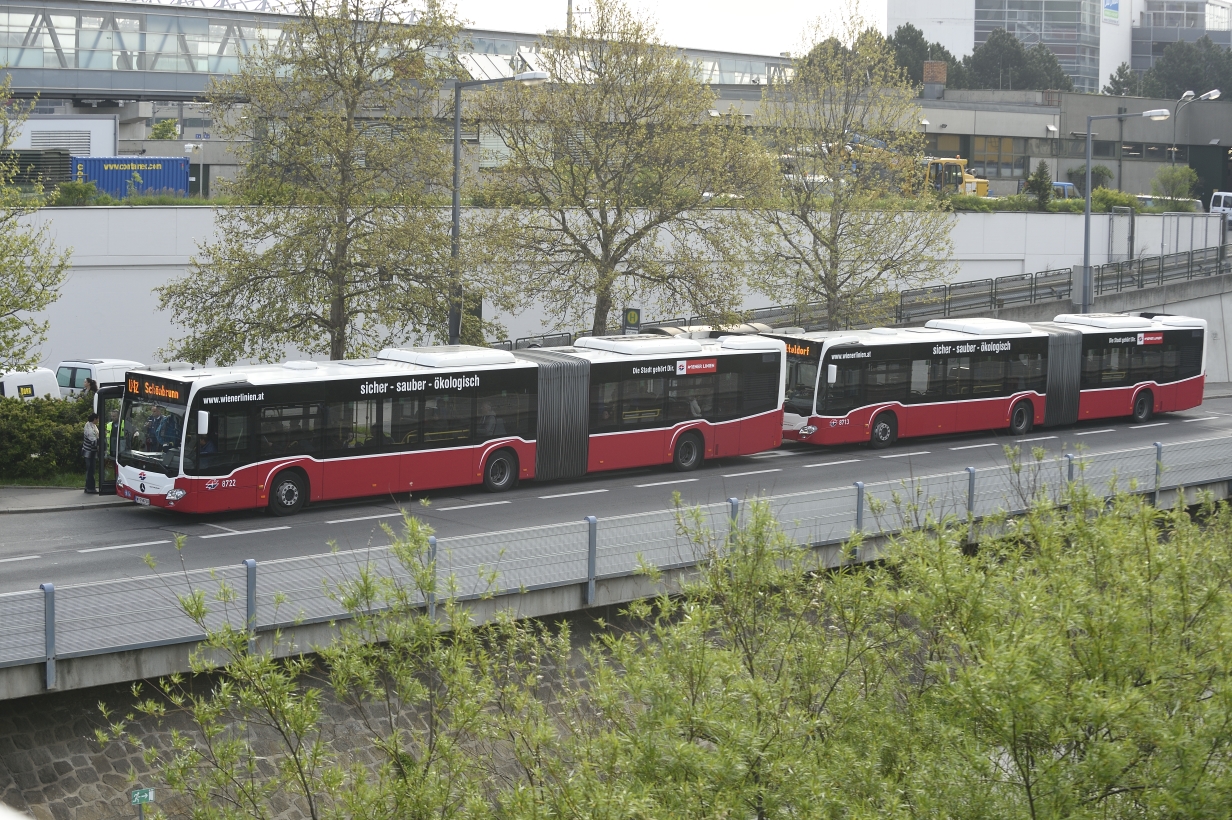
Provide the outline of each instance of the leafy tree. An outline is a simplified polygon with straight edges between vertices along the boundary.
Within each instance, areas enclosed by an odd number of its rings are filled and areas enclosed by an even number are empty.
[[[743,117],[712,116],[715,98],[673,48],[660,41],[651,27],[617,0],[598,0],[589,23],[570,34],[546,34],[539,60],[554,80],[550,86],[526,88],[510,83],[491,88],[477,103],[478,118],[507,146],[504,161],[484,184],[486,199],[509,207],[491,212],[483,228],[490,270],[507,269],[510,257],[520,261],[513,268],[510,310],[532,298],[552,305],[559,324],[585,322],[599,335],[608,328],[613,311],[634,300],[658,305],[664,312],[729,313],[738,302],[740,275],[748,242],[747,230],[729,206],[758,193],[769,173],[769,159],[744,131]]]
[[[888,44],[877,33],[865,30],[857,19],[848,19],[843,39],[822,40],[796,66],[792,79],[774,83],[766,92],[761,117],[771,152],[781,156],[785,170],[779,202],[757,212],[768,230],[757,253],[756,286],[765,293],[799,303],[825,302],[831,328],[859,321],[883,321],[888,317],[875,315],[879,296],[935,280],[944,273],[949,251],[949,217],[940,201],[924,194],[924,136],[900,124],[921,119],[915,87],[894,61]]]
[[[928,61],[943,61],[947,63],[947,88],[966,88],[966,70],[962,62],[952,54],[940,42],[928,43],[925,38],[923,32],[908,22],[899,27],[887,41],[893,50],[897,65],[905,71],[912,82],[918,85],[923,82],[923,62]]]
[[[1051,51],[1040,43],[1028,51],[1017,38],[1002,29],[994,29],[985,41],[963,60],[971,88],[1042,90],[1050,89],[1073,91],[1072,79],[1068,77]]]
[[[1128,63],[1121,63],[1114,73],[1109,76],[1109,84],[1104,87],[1102,93],[1106,95],[1123,96],[1142,96],[1143,81],[1142,72],[1134,72]]]
[[[1092,185],[1092,191],[1107,187],[1114,177],[1114,172],[1105,165],[1093,165],[1091,169]],[[1085,165],[1068,170],[1066,174],[1068,181],[1075,185],[1080,195],[1085,197],[1086,169]]]
[[[154,124],[149,135],[149,139],[154,140],[173,140],[179,138],[179,124],[177,119],[164,119]]]
[[[1163,165],[1151,181],[1152,196],[1161,200],[1161,204],[1170,210],[1190,210],[1191,206],[1189,202],[1198,183],[1198,177],[1196,171],[1188,166]]]
[[[1177,99],[1188,90],[1200,94],[1215,88],[1225,89],[1232,86],[1232,52],[1212,42],[1209,37],[1203,36],[1193,43],[1178,41],[1167,45],[1162,54],[1144,76],[1142,86],[1143,95]]]
[[[46,225],[35,229],[22,220],[50,199],[41,190],[37,193],[23,192],[16,183],[18,175],[23,172],[18,155],[9,151],[33,104],[12,99],[10,75],[0,86],[0,371],[33,368],[39,361],[37,349],[46,337],[48,323],[35,317],[59,298],[59,288],[64,280],[71,250],[57,250]]]
[[[436,3],[416,15],[391,0],[300,0],[278,43],[262,42],[240,61],[240,71],[212,87],[218,131],[237,146],[239,173],[227,188],[244,206],[219,211],[216,236],[200,248],[189,275],[158,289],[161,304],[189,334],[168,344],[167,354],[178,359],[229,363],[245,357],[263,360],[280,357],[287,346],[334,359],[370,353],[388,344],[444,328],[447,309],[448,235],[437,192],[448,180],[447,142],[439,138],[437,80],[452,69],[440,63],[458,28]]]
[[[1035,197],[1038,209],[1044,211],[1048,209],[1048,204],[1053,195],[1053,184],[1047,163],[1041,160],[1032,174],[1027,179],[1025,188],[1028,194]]]

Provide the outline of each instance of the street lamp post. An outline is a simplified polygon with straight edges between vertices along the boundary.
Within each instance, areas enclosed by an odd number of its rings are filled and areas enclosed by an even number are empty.
[[[1171,147],[1171,164],[1175,166],[1178,149],[1177,146],[1177,125],[1179,121],[1179,114],[1183,107],[1187,104],[1198,101],[1206,101],[1218,99],[1221,95],[1220,89],[1213,89],[1198,97],[1192,90],[1186,91],[1178,101],[1175,108],[1173,136]]]
[[[1172,114],[1166,109],[1153,109],[1136,114],[1128,113],[1105,115],[1087,115],[1085,155],[1086,159],[1085,178],[1084,237],[1082,313],[1090,313],[1093,300],[1093,277],[1090,259],[1091,245],[1091,207],[1092,193],[1091,189],[1092,179],[1092,123],[1097,120],[1117,119],[1121,121],[1134,117],[1140,117],[1158,121],[1167,120]]]
[[[460,236],[460,164],[462,91],[468,88],[505,82],[516,82],[526,85],[536,85],[548,81],[547,72],[531,71],[508,77],[460,82],[456,82],[454,88],[453,153],[450,278],[449,289],[448,342],[452,346],[460,343],[463,292],[458,267]]]

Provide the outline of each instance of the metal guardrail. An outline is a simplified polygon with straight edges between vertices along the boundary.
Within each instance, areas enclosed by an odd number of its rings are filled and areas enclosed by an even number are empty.
[[[1216,247],[1097,266],[1094,274],[1096,295],[1160,286],[1173,282],[1213,276],[1232,272],[1232,261],[1226,247],[1220,248]]]
[[[394,576],[408,575],[387,547],[382,547],[194,571],[56,587],[48,582],[36,590],[0,595],[0,667],[46,663],[48,688],[55,687],[55,660],[201,641],[203,634],[180,609],[179,597],[193,589],[217,590],[222,582],[235,592],[232,602],[212,602],[210,624],[255,625],[256,631],[333,620],[345,614],[326,587],[356,575],[365,565]],[[1098,493],[1110,495],[1118,489],[1146,492],[1232,480],[1232,436],[1091,454],[1067,455],[1062,459],[978,469],[771,496],[766,499],[786,533],[801,546],[841,544],[856,533],[887,534],[918,525],[923,518],[1019,512],[1043,494],[1056,498],[1067,482],[1080,481]],[[679,527],[675,509],[611,517],[586,516],[582,521],[433,540],[437,574],[464,598],[579,585],[585,605],[594,603],[595,581],[634,575],[645,565],[665,569],[693,566],[701,558]],[[747,506],[737,499],[700,508],[703,522],[720,534],[739,521]]]

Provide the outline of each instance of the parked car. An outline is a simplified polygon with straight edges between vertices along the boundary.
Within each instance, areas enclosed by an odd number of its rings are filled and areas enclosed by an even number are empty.
[[[1224,214],[1226,220],[1232,223],[1232,192],[1228,192],[1214,191],[1211,196],[1209,211],[1211,214],[1218,213]]]
[[[1136,198],[1141,206],[1146,208],[1164,205],[1164,201],[1161,199],[1152,195],[1142,194],[1137,194]],[[1202,202],[1196,199],[1181,199],[1176,202],[1187,204],[1190,212],[1201,213],[1206,210]],[[1178,209],[1176,212],[1183,212]]]
[[[86,378],[93,379],[98,386],[123,383],[126,371],[146,367],[143,363],[129,360],[111,359],[80,359],[63,361],[58,364],[55,376],[58,383],[60,396],[67,397],[75,395],[84,389]]]
[[[43,397],[60,397],[60,392],[55,373],[47,368],[40,367],[29,371],[10,371],[0,374],[0,396],[20,398],[26,400]]]

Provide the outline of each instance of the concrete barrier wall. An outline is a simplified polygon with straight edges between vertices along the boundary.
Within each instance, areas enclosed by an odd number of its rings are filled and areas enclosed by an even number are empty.
[[[40,351],[43,363],[54,367],[59,360],[76,357],[116,357],[148,362],[161,360],[156,351],[178,334],[169,313],[159,311],[153,289],[186,273],[199,245],[214,236],[216,211],[206,207],[117,207],[45,208],[30,217],[35,224],[47,226],[58,246],[72,249],[71,271],[60,299],[43,314],[51,323],[50,335]],[[1076,214],[1025,213],[956,213],[951,234],[954,247],[952,281],[969,281],[1080,265],[1083,247],[1083,216]],[[1219,216],[1187,215],[1179,228],[1171,215],[1138,215],[1135,228],[1135,256],[1150,255],[1219,244]],[[1092,215],[1093,265],[1109,261],[1110,229],[1117,259],[1128,255],[1127,232],[1105,213]],[[497,315],[512,338],[543,332],[547,311],[533,308],[517,316]],[[782,301],[749,292],[744,302],[747,308],[776,304]]]

